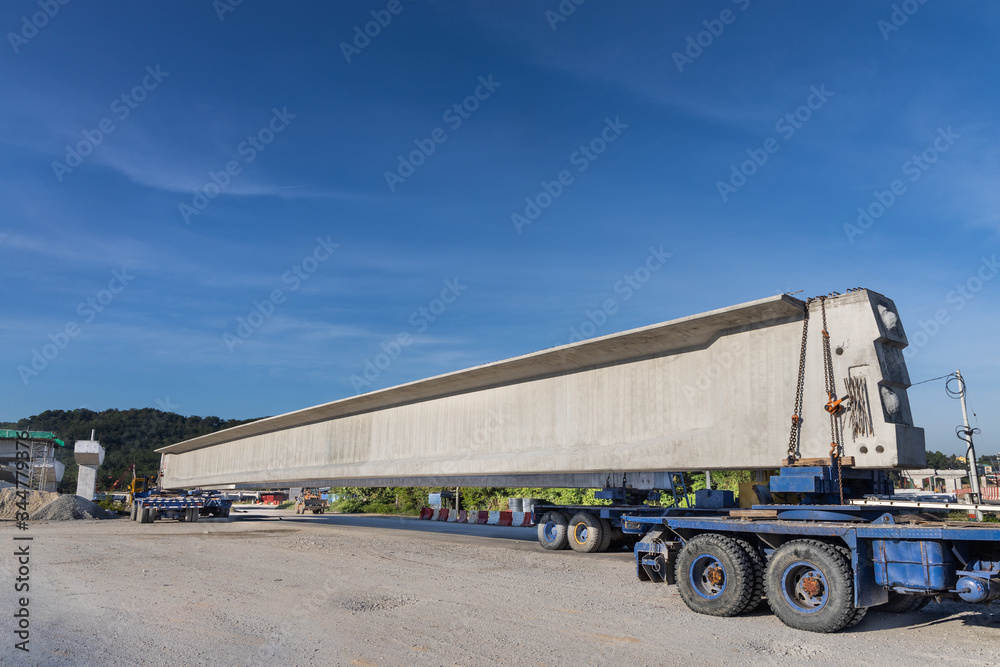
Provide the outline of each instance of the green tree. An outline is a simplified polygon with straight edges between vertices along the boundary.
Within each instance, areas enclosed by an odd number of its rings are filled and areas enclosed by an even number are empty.
[[[255,420],[224,420],[218,417],[183,416],[150,408],[141,409],[93,411],[82,409],[68,411],[52,410],[13,422],[0,423],[0,427],[21,430],[50,431],[67,443],[65,448],[57,448],[56,457],[67,466],[59,491],[64,492],[75,492],[78,469],[73,456],[73,443],[77,440],[89,440],[93,429],[96,438],[106,449],[105,461],[98,471],[97,490],[106,491],[122,477],[130,478],[129,470],[134,463],[137,475],[152,475],[157,473],[161,457],[154,449]]]

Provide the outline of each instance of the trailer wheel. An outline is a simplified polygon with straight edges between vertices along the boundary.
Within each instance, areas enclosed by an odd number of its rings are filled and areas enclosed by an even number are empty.
[[[537,525],[537,534],[539,543],[547,550],[560,550],[565,549],[569,546],[567,533],[569,521],[564,513],[556,511],[544,513]]]
[[[746,606],[741,613],[751,612],[757,609],[765,597],[765,580],[766,562],[759,549],[750,543],[742,539],[736,538],[730,538],[746,553],[751,565],[750,571],[753,576],[753,590]]]
[[[782,545],[772,556],[766,573],[766,588],[769,605],[782,622],[791,627],[802,630],[825,633],[836,632],[859,620],[854,601],[854,585],[853,574],[848,560],[838,548],[815,540],[796,540]]]
[[[848,629],[858,624],[866,615],[868,611],[868,608],[856,608],[854,614],[849,622],[845,625],[843,629]],[[844,557],[847,562],[851,564],[851,551],[846,545],[836,544],[835,547]]]
[[[604,542],[604,530],[600,519],[590,512],[582,511],[575,514],[570,521],[568,528],[568,541],[571,548],[575,551],[583,553],[596,553]]]
[[[150,523],[150,509],[145,507],[140,507],[138,511],[138,523]]]
[[[892,613],[907,613],[916,611],[923,608],[931,601],[931,597],[899,593],[894,591],[888,591],[888,602],[875,608],[878,611]]]
[[[734,540],[726,536],[714,534],[703,534],[691,538],[680,551],[675,568],[675,576],[680,594],[686,605],[695,612],[709,615],[729,617],[742,613],[755,594],[755,579],[752,561],[744,549]]]
[[[138,512],[138,505],[135,501],[131,504],[130,519],[132,521],[136,521]]]
[[[598,549],[598,552],[607,552],[612,542],[613,535],[613,531],[611,523],[608,519],[603,518],[599,518],[602,530],[602,538],[601,543]]]
[[[199,508],[195,507],[194,508],[190,508],[189,513],[189,521],[193,523],[198,522],[200,517],[200,513]]]

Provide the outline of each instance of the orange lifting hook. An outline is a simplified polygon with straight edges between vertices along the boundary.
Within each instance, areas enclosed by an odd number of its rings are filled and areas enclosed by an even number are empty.
[[[845,409],[845,406],[841,405],[844,401],[849,400],[849,396],[836,400],[829,400],[825,407],[826,411],[831,414],[834,415],[838,414]]]

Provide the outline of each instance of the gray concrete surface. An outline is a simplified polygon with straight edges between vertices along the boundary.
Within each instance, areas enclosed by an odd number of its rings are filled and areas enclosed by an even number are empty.
[[[168,488],[232,484],[305,485],[504,485],[567,486],[565,475],[588,475],[587,487],[611,473],[616,483],[621,473],[682,470],[774,468],[785,455],[798,371],[804,303],[783,295],[548,350],[281,415],[162,448],[164,483]],[[866,426],[863,433],[845,428],[845,452],[862,468],[920,467],[924,464],[923,431],[914,427],[906,395],[909,379],[901,351],[908,343],[893,302],[877,293],[861,290],[827,300],[827,315],[838,394],[845,395],[847,377],[864,389],[852,408]],[[830,448],[830,424],[826,411],[820,306],[812,303],[800,453],[804,457],[827,456]]]
[[[937,665],[941,667],[995,665],[1000,659],[1000,625],[971,604],[933,603],[919,612],[899,616],[871,612],[856,628],[832,636],[791,630],[766,610],[730,619],[694,615],[685,607],[673,587],[637,582],[629,553],[583,554],[544,551],[535,542],[502,535],[504,529],[373,517],[305,516],[282,510],[255,513],[270,519],[221,523],[82,521],[31,525],[31,653],[11,663],[59,667],[83,665],[256,665],[381,666],[406,665],[781,665]],[[9,642],[13,591],[5,585],[0,593],[0,624]],[[9,540],[15,531],[11,522],[0,522],[0,539]],[[13,558],[0,559],[1,577],[8,582]],[[5,665],[11,656],[8,642],[0,651]]]

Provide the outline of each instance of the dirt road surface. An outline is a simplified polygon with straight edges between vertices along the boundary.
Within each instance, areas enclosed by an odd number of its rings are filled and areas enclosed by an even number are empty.
[[[534,530],[448,524],[396,518],[331,515],[301,516],[278,510],[246,513],[233,522],[139,524],[128,520],[51,522],[17,532],[11,522],[0,522],[2,589],[0,600],[0,663],[45,665],[645,665],[857,665],[994,665],[1000,662],[1000,607],[992,618],[982,607],[948,602],[903,615],[871,612],[856,628],[833,635],[807,633],[784,627],[765,607],[749,616],[727,619],[695,615],[686,608],[673,587],[637,582],[630,553],[584,554],[545,551],[534,541]],[[18,566],[13,556],[13,536],[30,535],[30,654],[14,649],[15,574]]]

